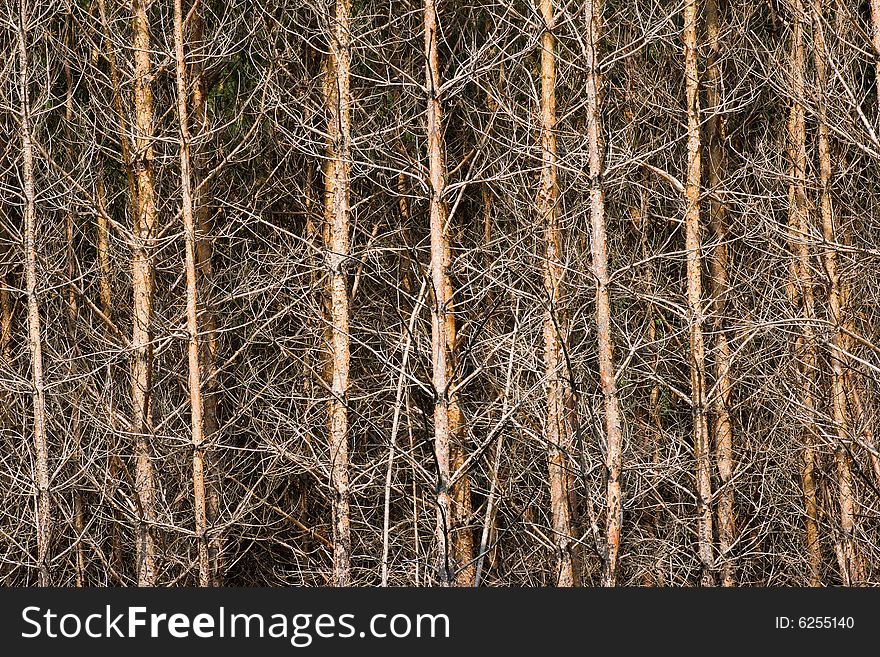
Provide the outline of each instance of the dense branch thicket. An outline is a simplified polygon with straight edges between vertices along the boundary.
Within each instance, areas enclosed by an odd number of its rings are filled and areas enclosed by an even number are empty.
[[[592,0],[567,4],[550,0],[234,1],[198,0],[5,0],[0,11],[0,526],[0,583],[7,585],[515,585],[880,585],[880,214],[880,4],[863,0]]]

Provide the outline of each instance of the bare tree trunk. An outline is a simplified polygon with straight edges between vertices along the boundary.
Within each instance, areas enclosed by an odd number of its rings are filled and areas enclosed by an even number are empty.
[[[448,209],[444,198],[447,176],[443,143],[442,109],[440,95],[441,80],[438,58],[438,27],[435,0],[424,0],[424,28],[426,64],[428,160],[431,195],[430,206],[431,285],[433,294],[432,317],[432,380],[434,392],[434,444],[438,471],[437,497],[437,572],[440,586],[449,586],[456,581],[460,565],[457,561],[459,556],[454,540],[455,513],[450,487],[450,478],[460,415],[456,400],[451,395],[454,374],[455,322],[453,311],[452,287],[448,272],[451,256],[448,234]]]
[[[36,529],[38,584],[43,587],[51,585],[49,554],[51,535],[51,503],[46,426],[46,407],[43,369],[42,336],[38,292],[36,206],[33,151],[26,35],[29,18],[27,2],[22,0],[20,7],[20,23],[17,29],[19,74],[20,78],[22,170],[25,200],[24,219],[25,275],[27,306],[28,341],[31,358],[31,375],[33,411],[36,487]]]
[[[152,359],[151,330],[153,265],[152,250],[156,235],[157,219],[153,180],[153,120],[149,26],[147,14],[147,0],[133,0],[134,92],[135,130],[133,164],[137,186],[134,225],[134,246],[132,258],[133,306],[133,326],[131,346],[133,357],[131,373],[132,397],[132,432],[135,438],[135,489],[138,503],[137,580],[139,586],[154,586],[156,582],[154,469],[151,456],[152,442],[151,397]]]
[[[709,47],[709,59],[707,69],[707,100],[713,114],[707,122],[708,184],[713,193],[709,203],[709,224],[715,244],[710,265],[710,290],[713,308],[713,329],[715,340],[714,372],[717,390],[713,398],[714,421],[713,427],[719,483],[717,513],[721,585],[726,587],[735,586],[735,574],[730,552],[735,537],[734,492],[732,481],[733,471],[733,431],[729,411],[732,393],[731,366],[731,353],[725,321],[729,288],[726,208],[717,195],[726,162],[722,88],[723,84],[720,57],[720,13],[718,0],[708,0],[706,4],[706,22]]]
[[[696,466],[697,520],[698,551],[703,570],[701,581],[704,586],[715,586],[713,545],[711,467],[708,432],[705,357],[703,326],[704,322],[701,273],[702,266],[700,208],[701,178],[701,152],[699,86],[697,59],[697,0],[686,0],[684,7],[685,68],[688,124],[687,157],[687,170],[685,192],[687,206],[685,218],[685,245],[687,253],[687,297],[689,318],[691,397],[693,416],[693,437]]]
[[[78,309],[75,280],[76,276],[76,256],[75,243],[76,213],[71,202],[66,209],[65,223],[66,227],[66,254],[67,276],[69,282],[67,292],[68,334],[77,346],[77,321]],[[83,587],[86,583],[86,566],[83,541],[85,507],[81,490],[77,487],[73,492],[73,500],[74,514],[73,523],[76,534],[74,541],[76,558],[76,587]],[[65,104],[65,130],[69,159],[69,167],[72,171],[75,164],[75,158],[73,150],[72,124],[74,116],[73,109],[73,82],[69,60],[65,60],[63,67],[66,85]],[[81,432],[79,410],[79,395],[75,393],[69,407],[72,437],[74,444],[78,446],[81,442]],[[65,20],[65,43],[70,48],[73,27],[72,16],[68,13]],[[71,378],[75,380],[75,357],[68,361]]]
[[[601,0],[587,0],[585,10],[588,23],[586,54],[587,133],[589,154],[591,241],[593,272],[596,282],[596,317],[599,371],[605,410],[607,493],[606,524],[606,552],[602,581],[603,586],[615,586],[622,519],[620,476],[621,466],[621,429],[613,359],[613,339],[611,333],[611,320],[607,244],[605,219],[604,190],[602,182],[603,162],[601,127],[602,118],[599,85],[598,58],[603,4]]]
[[[815,315],[812,277],[810,264],[808,200],[806,194],[806,143],[804,103],[804,84],[805,50],[803,40],[804,14],[801,0],[794,0],[790,71],[792,99],[788,123],[788,146],[790,166],[789,199],[789,236],[792,253],[792,282],[789,289],[792,301],[803,313],[802,331],[794,346],[804,386],[803,408],[806,415],[802,432],[803,458],[801,475],[804,499],[806,544],[809,564],[809,580],[811,586],[821,586],[821,547],[819,543],[816,468],[813,428],[815,402],[813,390],[817,361],[813,322]]]
[[[198,299],[200,306],[200,354],[206,475],[206,517],[209,528],[208,547],[212,586],[223,586],[223,537],[221,529],[217,527],[220,511],[220,483],[223,475],[220,455],[214,448],[219,436],[219,405],[217,361],[219,347],[218,338],[218,320],[209,286],[213,278],[213,233],[210,182],[205,180],[206,156],[203,145],[191,143],[191,165],[193,192],[193,210],[196,227],[196,270],[200,285]],[[207,85],[203,63],[199,60],[192,64],[190,77],[192,88],[191,112],[190,119],[193,125],[191,135],[194,140],[207,135],[209,127],[207,111]],[[204,38],[204,20],[200,12],[195,12],[192,19],[192,42],[199,46]]]
[[[570,587],[575,585],[572,532],[572,511],[570,503],[572,485],[568,462],[573,448],[568,415],[570,391],[565,364],[562,343],[565,338],[565,313],[562,304],[562,290],[563,268],[561,251],[562,237],[558,221],[557,149],[556,144],[555,49],[553,0],[540,0],[540,11],[544,26],[541,42],[541,70],[540,141],[542,156],[542,164],[537,202],[537,212],[545,233],[546,250],[543,275],[545,291],[547,295],[543,332],[544,342],[544,360],[547,397],[547,413],[545,429],[545,440],[548,446],[548,463],[552,521],[556,553],[556,584],[560,587]]]
[[[827,56],[823,22],[824,12],[822,0],[812,0],[813,53],[818,95],[818,146],[820,178],[820,208],[823,237],[827,245],[823,254],[826,274],[828,278],[827,293],[829,320],[832,329],[830,362],[832,369],[831,384],[833,421],[838,442],[835,451],[840,519],[837,554],[840,555],[840,574],[845,585],[857,584],[865,578],[853,538],[855,523],[855,504],[850,461],[847,449],[850,439],[851,424],[847,411],[847,395],[844,362],[846,336],[842,331],[841,282],[837,266],[837,254],[833,244],[837,242],[831,192],[831,146],[826,112]]]
[[[351,547],[349,510],[348,433],[349,341],[349,298],[345,269],[349,255],[349,210],[351,146],[350,125],[350,0],[337,0],[330,41],[331,45],[327,70],[326,89],[328,120],[327,158],[325,168],[325,209],[327,262],[329,270],[330,323],[332,327],[331,350],[332,385],[328,412],[329,428],[331,486],[333,490],[334,541],[333,582],[335,586],[348,586],[350,582],[350,559]]]
[[[188,341],[187,347],[189,374],[188,378],[191,410],[192,471],[194,499],[195,533],[198,547],[199,585],[203,587],[211,586],[213,580],[208,550],[205,479],[204,428],[199,339],[198,304],[198,284],[196,266],[196,225],[194,217],[191,181],[190,138],[187,107],[187,77],[184,44],[182,0],[174,0],[174,42],[175,48],[177,105],[179,128],[179,149],[181,172],[181,195],[185,242],[186,310]]]

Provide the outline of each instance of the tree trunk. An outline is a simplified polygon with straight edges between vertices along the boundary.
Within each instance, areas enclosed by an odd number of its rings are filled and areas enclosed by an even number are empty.
[[[803,460],[801,474],[805,515],[805,536],[809,567],[809,581],[811,586],[821,586],[821,547],[819,541],[815,451],[813,429],[815,402],[813,390],[817,361],[814,331],[812,323],[815,317],[812,274],[810,264],[808,200],[806,194],[806,143],[804,101],[804,84],[805,50],[803,40],[804,14],[801,0],[794,0],[790,69],[789,73],[792,97],[788,125],[788,151],[790,167],[788,228],[792,262],[792,277],[789,294],[793,304],[803,312],[801,334],[796,341],[795,350],[803,383],[803,405],[806,416],[803,420],[802,439]]]
[[[723,84],[720,57],[720,12],[718,0],[708,0],[706,6],[706,21],[709,50],[707,73],[707,100],[712,112],[707,124],[708,184],[713,193],[709,203],[709,224],[715,244],[710,265],[710,291],[713,308],[713,328],[715,343],[714,371],[717,389],[712,404],[714,415],[713,427],[719,483],[717,513],[721,585],[726,587],[735,586],[734,568],[729,551],[734,541],[735,523],[734,509],[735,497],[732,481],[733,471],[733,430],[729,412],[732,394],[731,365],[731,353],[725,321],[729,286],[726,208],[718,197],[726,161],[725,144],[725,127],[722,92]]]
[[[875,82],[875,88],[877,96],[878,106],[880,108],[880,0],[870,0],[871,28],[872,43],[874,50]]]
[[[36,531],[38,582],[41,587],[51,586],[49,555],[51,536],[51,502],[46,425],[46,406],[43,370],[42,335],[38,293],[36,206],[33,151],[26,35],[29,18],[27,2],[21,1],[20,23],[17,29],[19,74],[20,78],[22,170],[25,200],[24,215],[25,278],[27,306],[28,340],[31,359],[31,374],[34,436],[36,487]]]
[[[151,453],[152,445],[151,396],[152,362],[151,327],[153,266],[152,255],[157,225],[153,178],[153,113],[150,81],[152,74],[147,0],[133,0],[134,92],[134,105],[135,119],[133,165],[137,187],[134,223],[134,245],[132,259],[133,313],[131,386],[132,384],[132,431],[135,441],[135,491],[138,503],[137,580],[139,586],[152,586],[156,585],[155,508],[154,471]]]
[[[701,181],[701,152],[699,86],[697,59],[697,0],[686,0],[684,9],[685,68],[688,136],[687,143],[687,166],[685,190],[686,203],[685,232],[687,295],[689,322],[691,395],[693,422],[693,438],[696,467],[697,526],[698,553],[702,566],[702,584],[709,587],[715,585],[713,545],[711,467],[708,432],[704,336],[703,331],[702,271],[700,205]]]
[[[598,65],[598,52],[601,35],[602,0],[587,0],[585,10],[588,26],[586,48],[586,66],[587,128],[590,186],[591,245],[593,272],[596,282],[596,318],[599,371],[605,411],[607,493],[606,524],[606,551],[602,582],[603,586],[615,586],[622,519],[620,476],[621,466],[621,429],[613,359],[613,339],[611,333],[611,320],[607,244],[605,218],[601,124],[602,120]]]
[[[823,25],[824,13],[822,0],[812,0],[813,53],[816,76],[818,111],[818,124],[817,128],[820,180],[820,208],[823,237],[827,245],[823,252],[827,286],[828,320],[832,328],[830,361],[832,369],[831,378],[831,410],[838,443],[835,450],[840,518],[839,535],[836,539],[841,579],[847,586],[862,582],[864,574],[853,538],[855,523],[855,503],[851,467],[847,447],[850,443],[851,422],[847,412],[847,396],[844,361],[846,336],[842,331],[841,282],[837,266],[837,254],[834,245],[837,241],[832,203],[831,188],[832,157],[826,110],[827,72],[827,56]]]
[[[325,208],[327,263],[329,270],[329,285],[328,294],[330,303],[332,388],[328,412],[334,535],[333,582],[335,586],[348,586],[350,582],[350,560],[351,546],[349,509],[348,432],[349,342],[349,299],[345,268],[349,257],[349,210],[351,146],[350,125],[350,0],[337,0],[330,41],[331,45],[327,69],[326,92],[328,120],[327,158],[325,168]]]
[[[575,574],[573,552],[571,495],[572,485],[568,462],[573,450],[569,413],[571,392],[563,352],[566,326],[562,295],[563,264],[561,251],[562,237],[558,219],[557,149],[556,144],[555,49],[553,0],[540,0],[540,10],[544,28],[541,40],[541,70],[540,139],[542,163],[537,201],[537,212],[545,233],[546,250],[543,275],[545,291],[547,296],[543,327],[545,379],[547,395],[547,413],[544,436],[548,447],[548,465],[552,523],[556,552],[556,584],[560,587],[570,587],[575,585]]]
[[[218,355],[218,320],[210,290],[210,284],[213,278],[213,230],[210,183],[205,181],[207,158],[204,145],[194,140],[206,137],[209,129],[207,110],[207,84],[202,61],[192,63],[190,76],[192,91],[190,119],[193,127],[191,134],[191,175],[193,188],[193,208],[196,230],[196,272],[200,284],[198,298],[201,336],[199,340],[202,393],[206,479],[206,519],[209,527],[208,550],[213,586],[223,586],[223,536],[218,525],[220,509],[220,483],[223,475],[220,455],[216,450],[216,443],[219,437],[219,399],[216,362]],[[204,18],[200,12],[194,12],[192,19],[192,44],[200,45],[204,38]]]
[[[65,213],[66,235],[66,258],[68,285],[67,293],[68,333],[74,345],[78,345],[77,332],[77,320],[78,310],[76,284],[76,255],[75,242],[76,214],[73,204],[69,203]],[[76,587],[83,587],[86,583],[86,566],[83,541],[85,506],[81,490],[77,487],[73,490],[74,523],[75,537],[74,541],[76,560]],[[69,160],[68,168],[72,171],[75,165],[74,142],[72,132],[73,114],[73,83],[70,64],[66,59],[63,66],[66,86],[65,103],[65,131]],[[69,406],[72,439],[75,445],[81,445],[81,431],[79,411],[81,399],[75,390]],[[73,28],[72,16],[68,13],[65,20],[65,44],[70,48]],[[76,380],[76,364],[77,356],[68,360],[70,380]],[[74,353],[79,356],[79,349],[75,346]]]
[[[196,266],[196,224],[194,219],[191,180],[190,139],[187,105],[187,76],[184,43],[182,0],[174,0],[174,33],[177,107],[179,127],[179,150],[181,173],[181,197],[185,244],[186,307],[188,372],[191,418],[192,464],[192,478],[194,497],[194,515],[199,567],[199,585],[203,587],[211,586],[213,580],[208,548],[206,506],[203,403],[202,394],[199,337],[198,306],[198,284]]]
[[[459,498],[459,489],[450,491],[450,474],[454,463],[460,463],[456,444],[459,430],[460,414],[457,401],[451,394],[455,373],[454,351],[455,347],[455,319],[453,311],[453,292],[448,270],[451,263],[451,252],[449,242],[448,209],[444,198],[447,178],[443,140],[442,108],[440,94],[441,81],[438,57],[438,26],[435,0],[424,0],[424,30],[426,63],[427,113],[427,149],[430,189],[430,231],[432,304],[432,378],[434,397],[434,445],[438,471],[437,494],[437,573],[440,586],[448,586],[459,581],[461,546],[454,541],[456,517],[462,512],[453,508],[453,498]]]

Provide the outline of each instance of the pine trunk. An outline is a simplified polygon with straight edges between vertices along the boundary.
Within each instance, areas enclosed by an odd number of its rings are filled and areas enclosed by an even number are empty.
[[[139,586],[152,586],[156,584],[155,511],[154,469],[152,459],[151,383],[152,375],[152,347],[151,342],[153,258],[152,254],[157,227],[157,217],[153,179],[153,113],[150,83],[152,73],[147,0],[134,0],[133,8],[134,84],[134,151],[132,155],[137,189],[134,224],[134,246],[132,258],[133,313],[131,384],[132,388],[132,431],[135,441],[135,489],[138,505],[137,554],[137,581]]]
[[[187,334],[188,382],[190,399],[192,460],[192,481],[194,496],[194,518],[199,570],[199,586],[210,587],[213,581],[209,556],[207,530],[205,472],[205,444],[199,339],[197,259],[196,254],[197,230],[193,208],[190,148],[190,135],[187,102],[188,90],[184,37],[182,0],[174,0],[174,35],[177,108],[179,128],[179,144],[182,213],[185,243],[186,317]]]
[[[571,394],[563,348],[566,326],[562,292],[563,268],[561,248],[563,239],[558,219],[558,176],[556,134],[556,73],[553,0],[540,0],[540,11],[544,26],[541,42],[541,68],[540,141],[542,162],[537,203],[537,213],[545,233],[544,290],[546,295],[543,332],[545,379],[547,398],[547,412],[544,435],[548,450],[548,467],[553,537],[556,550],[556,585],[560,587],[575,586],[574,548],[572,538],[572,511],[571,506],[572,484],[569,463],[573,449],[570,418]]]
[[[348,401],[349,375],[349,301],[346,268],[349,257],[349,210],[351,146],[350,125],[350,0],[337,0],[331,36],[331,49],[327,68],[326,91],[328,123],[328,134],[324,200],[326,249],[329,272],[328,286],[331,351],[331,395],[328,409],[331,483],[333,491],[333,526],[334,530],[333,583],[338,587],[350,585],[350,557],[351,549],[349,504]]]
[[[733,430],[729,411],[732,396],[731,361],[732,357],[725,320],[727,310],[729,283],[729,263],[726,209],[719,196],[726,159],[725,146],[725,122],[723,112],[723,82],[720,58],[720,9],[718,0],[708,0],[706,7],[706,21],[709,51],[707,71],[707,100],[712,113],[707,123],[708,185],[713,194],[709,204],[709,224],[715,244],[710,264],[710,292],[712,300],[712,319],[715,342],[714,372],[716,390],[711,408],[714,412],[713,431],[719,480],[717,511],[718,535],[721,585],[726,587],[735,586],[734,570],[730,550],[734,542],[735,529],[733,475]]]
[[[801,0],[794,0],[789,72],[792,98],[788,123],[788,150],[790,170],[788,224],[790,248],[792,252],[792,277],[789,292],[793,305],[802,312],[801,335],[796,339],[795,350],[802,381],[803,405],[805,416],[802,420],[802,462],[801,477],[804,500],[805,537],[809,568],[808,580],[811,586],[821,586],[821,547],[819,541],[814,424],[815,406],[814,388],[817,359],[813,322],[815,317],[813,286],[810,262],[808,201],[806,194],[806,150],[804,74],[805,64],[804,29],[804,12]]]
[[[33,431],[35,464],[36,510],[35,525],[36,531],[38,582],[41,587],[51,586],[50,563],[51,520],[52,516],[46,423],[46,401],[43,368],[43,352],[39,297],[39,277],[37,259],[37,226],[32,133],[27,48],[27,26],[30,18],[27,3],[22,0],[18,31],[18,58],[20,82],[22,170],[24,194],[24,227],[25,277],[27,308],[28,340],[30,355],[33,414]]]

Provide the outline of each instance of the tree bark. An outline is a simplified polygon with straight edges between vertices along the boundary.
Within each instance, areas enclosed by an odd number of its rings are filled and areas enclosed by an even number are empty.
[[[209,528],[208,546],[212,586],[223,586],[223,533],[218,525],[220,510],[220,486],[223,474],[221,454],[215,449],[220,431],[217,359],[219,347],[218,336],[218,318],[210,289],[213,278],[213,227],[211,201],[212,195],[210,182],[206,181],[207,155],[203,141],[207,136],[209,129],[207,106],[207,82],[203,63],[198,58],[191,66],[190,78],[192,90],[190,120],[192,124],[191,161],[191,174],[193,189],[193,208],[196,230],[196,269],[199,282],[200,353],[206,476],[206,518]],[[201,45],[204,38],[204,19],[200,11],[192,15],[192,44]]]
[[[153,267],[152,254],[157,228],[157,217],[153,178],[153,110],[152,106],[149,22],[147,14],[148,0],[133,0],[134,94],[134,139],[133,166],[137,188],[134,223],[134,244],[132,260],[133,304],[133,325],[131,347],[133,357],[131,371],[132,401],[132,431],[135,442],[135,490],[138,502],[137,581],[139,586],[152,586],[156,585],[155,510],[154,469],[151,456],[152,444],[151,396],[152,364],[151,330]]]
[[[832,156],[826,109],[827,77],[827,56],[824,32],[824,12],[822,0],[812,0],[813,56],[816,75],[818,114],[817,132],[820,180],[820,209],[823,237],[826,244],[823,254],[827,285],[828,320],[832,331],[829,359],[831,366],[831,408],[837,442],[835,454],[840,520],[839,534],[836,539],[841,579],[847,586],[859,583],[864,579],[864,573],[853,537],[855,526],[855,503],[850,460],[847,448],[851,443],[851,424],[848,412],[845,369],[846,337],[842,330],[842,298],[841,281],[837,265],[837,254],[834,246],[837,242],[831,190]]]
[[[192,478],[194,497],[194,515],[199,567],[199,586],[210,587],[213,581],[209,556],[207,530],[205,474],[205,445],[199,338],[198,303],[198,283],[196,267],[196,225],[193,209],[190,148],[191,141],[187,105],[188,86],[184,42],[182,0],[174,0],[174,35],[177,107],[179,128],[179,146],[182,213],[185,241],[186,306],[188,373],[191,418]]]
[[[331,393],[328,410],[331,484],[333,491],[333,517],[334,535],[333,582],[335,586],[348,586],[350,582],[350,559],[351,547],[349,506],[348,399],[349,377],[349,302],[347,278],[345,269],[349,256],[349,209],[351,148],[350,121],[350,0],[337,0],[330,41],[330,54],[327,68],[326,91],[328,126],[327,158],[325,166],[325,188],[324,199],[326,248],[329,273],[328,291],[330,311],[328,319],[331,326]]]
[[[432,306],[432,380],[434,396],[434,447],[438,471],[437,494],[437,576],[441,587],[472,579],[471,574],[459,570],[470,562],[462,562],[464,545],[455,541],[456,520],[461,518],[461,509],[453,507],[453,500],[461,500],[461,488],[450,489],[451,467],[464,461],[459,455],[457,443],[461,418],[457,400],[451,393],[455,377],[455,353],[456,328],[453,307],[453,291],[449,271],[451,263],[447,204],[444,197],[447,177],[443,140],[443,123],[440,90],[442,84],[438,58],[438,26],[435,0],[425,0],[423,13],[426,62],[427,118],[427,149],[430,190],[430,230]]]
[[[687,293],[689,323],[691,396],[693,421],[693,438],[696,469],[697,525],[698,554],[702,565],[701,583],[705,586],[715,586],[714,559],[713,550],[711,466],[708,431],[705,357],[703,327],[704,319],[702,293],[701,223],[700,217],[701,169],[701,151],[699,85],[697,58],[697,0],[685,0],[684,12],[685,72],[688,135],[687,152],[685,233]]]
[[[37,552],[38,584],[42,587],[51,586],[50,562],[50,550],[52,514],[46,426],[46,403],[43,367],[42,334],[38,292],[36,204],[34,166],[27,49],[27,30],[30,17],[27,2],[22,0],[20,6],[20,23],[17,29],[21,114],[22,173],[25,199],[24,222],[25,277],[27,306],[28,342],[31,360],[31,375],[33,414],[33,434],[35,455],[36,515],[35,519]]]
[[[729,285],[729,263],[726,209],[718,196],[726,163],[725,140],[725,123],[723,109],[720,34],[720,9],[718,0],[708,0],[706,4],[706,22],[709,50],[707,73],[707,100],[712,112],[707,124],[708,184],[713,193],[709,203],[709,224],[715,244],[710,265],[710,291],[712,302],[715,347],[714,370],[716,391],[712,405],[714,413],[713,430],[719,479],[717,514],[721,585],[726,587],[735,586],[735,573],[730,551],[735,538],[734,491],[732,482],[733,470],[733,430],[729,411],[732,397],[731,352],[725,320],[727,309]]]
[[[622,520],[620,475],[621,471],[621,446],[622,440],[619,408],[613,360],[613,339],[611,333],[611,318],[604,192],[602,177],[604,168],[601,131],[602,113],[599,83],[598,58],[603,4],[601,0],[586,0],[585,11],[588,23],[586,46],[586,68],[587,128],[590,188],[591,246],[593,272],[596,282],[596,315],[599,373],[605,413],[607,493],[606,522],[606,551],[602,582],[603,586],[615,586],[617,579],[617,567]]]
[[[813,429],[815,403],[814,390],[817,359],[813,323],[815,316],[813,286],[810,264],[808,200],[806,194],[806,144],[804,94],[805,49],[804,44],[804,12],[801,0],[794,0],[789,72],[792,97],[788,123],[788,152],[790,169],[788,226],[790,247],[792,254],[792,279],[788,290],[792,303],[803,313],[801,333],[794,346],[803,384],[803,407],[806,414],[802,431],[802,461],[801,477],[804,500],[804,512],[805,536],[809,567],[809,582],[811,586],[821,586],[821,547],[819,542],[816,464]]]
[[[878,106],[880,106],[880,0],[870,0],[871,30],[872,43],[874,50],[875,83]]]
[[[78,345],[77,334],[77,319],[78,313],[77,294],[75,282],[77,266],[75,245],[76,213],[71,202],[65,211],[67,277],[69,282],[67,291],[68,333],[74,345]],[[86,565],[83,542],[85,507],[82,492],[78,487],[73,492],[74,521],[73,523],[76,534],[74,540],[76,559],[76,587],[86,586]],[[73,83],[70,64],[66,59],[63,66],[66,86],[65,103],[65,131],[69,160],[68,167],[72,171],[75,165],[74,142],[72,134],[72,124],[74,119],[73,104]],[[76,391],[72,391],[73,395],[69,408],[72,438],[75,445],[81,445],[81,431],[79,411],[80,399]],[[65,19],[65,44],[70,47],[72,40],[73,20],[69,12]],[[75,357],[68,361],[70,378],[76,379]],[[74,352],[79,353],[78,347]]]
[[[542,162],[537,201],[537,213],[545,234],[545,258],[543,270],[544,288],[547,295],[543,329],[545,380],[547,395],[547,413],[544,435],[548,448],[548,463],[552,526],[556,551],[556,585],[560,587],[575,586],[574,550],[572,538],[571,479],[568,463],[573,447],[569,414],[571,393],[563,352],[566,325],[562,294],[563,268],[561,249],[563,239],[558,219],[558,200],[556,128],[556,80],[553,0],[540,0],[540,11],[543,23],[541,51],[540,141]]]

